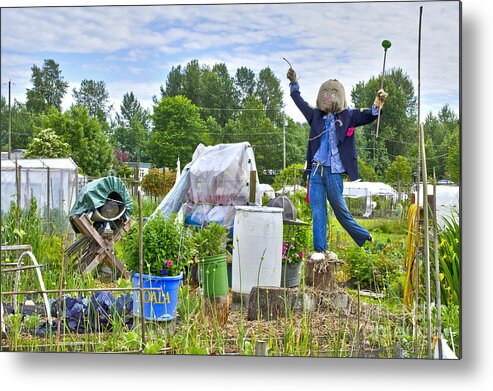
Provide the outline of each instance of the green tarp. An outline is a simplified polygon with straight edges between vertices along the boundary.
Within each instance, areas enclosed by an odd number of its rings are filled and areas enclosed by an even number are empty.
[[[109,195],[114,192],[118,193],[126,206],[125,218],[132,214],[133,206],[132,200],[124,183],[118,178],[112,176],[108,176],[91,182],[84,186],[79,193],[75,202],[70,212],[70,218],[71,224],[74,217],[86,213],[93,211],[105,204]],[[78,232],[77,228],[72,224],[74,230]]]

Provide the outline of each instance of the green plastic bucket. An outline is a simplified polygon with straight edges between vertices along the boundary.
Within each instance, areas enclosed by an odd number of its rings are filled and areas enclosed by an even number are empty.
[[[199,260],[199,274],[200,282],[203,288],[203,293],[205,297],[214,297],[227,295],[229,290],[228,284],[227,265],[227,254],[219,254],[221,255],[208,256]]]

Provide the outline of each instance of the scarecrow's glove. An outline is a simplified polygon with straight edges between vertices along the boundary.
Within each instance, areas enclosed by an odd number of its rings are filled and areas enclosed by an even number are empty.
[[[388,93],[386,93],[383,89],[379,89],[375,98],[373,105],[379,110],[381,110],[387,97],[388,97]]]
[[[298,80],[296,73],[292,68],[289,68],[288,72],[287,73],[287,77],[290,81],[292,85],[293,84],[297,82]]]

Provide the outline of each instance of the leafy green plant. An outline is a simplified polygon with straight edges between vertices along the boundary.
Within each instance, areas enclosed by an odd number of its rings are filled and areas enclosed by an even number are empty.
[[[448,304],[452,303],[458,305],[460,301],[460,227],[458,221],[458,215],[454,214],[451,218],[444,217],[444,226],[438,231],[438,252],[441,283],[441,296],[443,304]],[[430,253],[434,258],[434,247],[430,244]]]
[[[134,331],[130,331],[122,334],[122,346],[123,350],[132,351],[139,350],[142,342],[141,336],[138,333]]]
[[[175,276],[184,271],[185,267],[192,260],[191,234],[182,223],[177,220],[175,214],[168,218],[159,213],[148,221],[142,229],[143,243],[143,258],[144,272],[154,275],[161,276]],[[133,272],[138,272],[139,268],[139,251],[138,230],[136,225],[125,240],[125,259],[128,269]]]
[[[310,229],[304,226],[285,226],[283,232],[282,259],[282,263],[291,264],[301,262],[309,251],[309,247],[311,244]]]
[[[208,256],[224,254],[226,251],[228,231],[225,227],[218,224],[215,222],[214,222],[194,232],[193,237],[193,243],[199,259]]]
[[[163,348],[164,346],[164,341],[163,340],[159,340],[155,341],[147,341],[144,347],[144,354],[158,354],[159,350]]]
[[[389,287],[401,272],[400,265],[402,261],[398,255],[402,253],[402,243],[398,242],[388,242],[387,245],[377,242],[375,246],[368,249],[361,248],[355,244],[351,245],[346,251],[339,254],[339,257],[346,260],[346,264],[342,269],[353,278],[360,282],[362,289],[370,288],[381,289]]]

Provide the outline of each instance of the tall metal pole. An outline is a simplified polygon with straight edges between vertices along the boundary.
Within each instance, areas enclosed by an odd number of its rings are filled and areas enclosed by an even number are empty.
[[[8,158],[10,161],[11,157],[11,136],[12,124],[11,105],[11,79],[9,79],[8,86],[8,108],[9,112],[8,129]]]
[[[386,59],[387,50],[391,47],[391,43],[389,40],[385,40],[381,43],[384,48],[384,55],[382,72],[381,79],[380,89],[383,89]],[[378,137],[379,132],[380,122],[381,109],[378,110],[377,124],[376,131],[376,136],[374,137]]]

